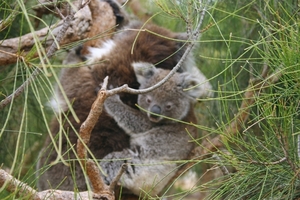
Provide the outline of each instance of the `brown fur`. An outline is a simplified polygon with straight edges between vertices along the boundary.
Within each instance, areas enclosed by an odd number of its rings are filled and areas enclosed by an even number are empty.
[[[181,44],[172,40],[157,36],[161,35],[168,38],[177,38],[181,36],[162,28],[154,25],[147,25],[143,28],[149,30],[158,34],[155,35],[146,31],[139,31],[126,30],[116,35],[114,39],[117,47],[108,55],[103,58],[104,62],[99,63],[89,67],[71,68],[66,68],[62,70],[60,80],[68,99],[72,102],[72,106],[80,120],[80,124],[76,122],[67,109],[64,113],[70,121],[69,123],[63,115],[64,128],[71,143],[72,144],[68,144],[66,136],[63,136],[62,143],[63,148],[62,155],[69,149],[71,145],[76,145],[77,137],[72,126],[78,131],[81,124],[86,118],[90,110],[92,104],[96,97],[96,92],[105,77],[109,75],[109,83],[115,87],[127,84],[131,87],[137,88],[140,86],[136,80],[131,64],[135,61],[153,63],[157,67],[165,69],[171,69],[176,65],[182,54],[182,50],[176,53]],[[120,151],[125,148],[129,148],[129,138],[110,116],[103,112],[98,123],[92,131],[89,147],[92,152],[97,159],[101,159],[106,155],[114,151]],[[70,167],[64,165],[60,163],[52,166],[45,171],[40,171],[39,189],[43,190],[51,188],[55,188],[59,185],[58,189],[69,190],[73,190],[75,186],[79,191],[87,189],[85,180],[81,169],[78,162],[70,162]],[[51,143],[49,136],[45,144],[45,152],[41,153],[40,161],[38,167],[46,166],[53,162],[57,156],[56,152],[50,148],[46,149]],[[121,94],[121,98],[123,102],[133,107],[137,100],[137,95]],[[51,125],[51,133],[55,137],[59,131],[60,124],[55,118]],[[192,107],[189,114],[183,121],[196,123],[196,119]],[[74,159],[75,155],[71,149],[64,157]],[[75,185],[70,170],[76,167],[75,172]],[[132,29],[139,29],[142,25],[137,23],[130,27]],[[134,43],[133,54],[131,54],[131,48]],[[192,129],[194,135],[197,129]]]

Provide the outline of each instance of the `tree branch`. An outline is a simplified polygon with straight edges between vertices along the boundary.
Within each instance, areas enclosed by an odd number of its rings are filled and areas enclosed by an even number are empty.
[[[45,199],[52,200],[61,200],[65,199],[74,200],[90,200],[93,195],[92,193],[88,192],[82,192],[78,193],[74,192],[57,190],[47,190],[39,192],[38,192],[26,184],[20,181],[12,176],[2,169],[0,169],[0,187],[4,187],[8,192],[13,193],[17,192],[17,196],[20,197],[28,199],[37,200],[41,200]]]
[[[189,38],[187,42],[186,41],[187,45],[185,52],[184,53],[176,65],[169,73],[169,74],[160,81],[154,85],[148,88],[142,89],[135,89],[131,88],[126,84],[117,88],[112,89],[108,91],[107,92],[108,97],[109,96],[122,92],[124,92],[132,94],[142,94],[150,92],[159,87],[165,83],[178,71],[189,54],[193,48],[195,44],[195,40],[196,41],[199,39],[200,35],[200,29],[202,25],[204,18],[206,10],[206,7],[204,7],[199,17],[198,23],[196,27],[193,31],[188,33],[189,34]],[[142,29],[144,30],[138,30],[141,31],[147,31],[147,29]]]
[[[9,64],[15,62],[20,58],[25,62],[25,57],[30,51],[35,44],[34,40],[34,36],[38,37],[40,41],[44,41],[45,48],[48,50],[46,56],[47,58],[52,56],[57,49],[60,48],[57,44],[62,45],[70,43],[79,40],[88,38],[91,35],[86,35],[90,29],[91,15],[91,11],[86,7],[86,3],[78,5],[78,12],[66,16],[63,22],[59,22],[57,26],[50,32],[50,28],[45,28],[32,34],[28,34],[21,37],[0,41],[0,64]],[[94,22],[92,28],[93,34],[100,34],[107,30],[114,30],[111,28],[115,27],[115,20],[113,12],[110,6],[107,2],[92,0],[91,2],[93,6],[89,5],[89,8],[95,13],[97,13],[97,20],[93,19]],[[0,110],[9,104],[15,98],[21,95],[26,87],[41,73],[41,69],[36,68],[29,78],[15,91],[10,95],[0,102]],[[99,25],[98,21],[104,21],[106,22]],[[37,54],[32,56],[37,57]],[[44,62],[44,58],[43,60],[40,62]]]
[[[11,64],[17,62],[20,58],[24,59],[36,44],[37,42],[34,38],[38,38],[39,42],[42,43],[45,49],[48,50],[53,43],[55,44],[55,39],[57,42],[57,37],[62,37],[59,44],[62,45],[68,44],[76,41],[85,39],[90,29],[92,19],[91,14],[89,9],[86,5],[85,7],[80,7],[79,11],[70,15],[66,16],[66,20],[59,21],[58,23],[50,27],[47,27],[29,34],[24,35],[20,37],[3,40],[0,40],[0,61],[1,65],[6,65]],[[30,58],[34,58],[38,56],[36,52],[34,55],[30,55]],[[66,34],[61,35],[62,31]],[[63,29],[68,29],[64,31]],[[71,18],[72,20],[67,19]]]
[[[86,172],[92,185],[93,191],[97,196],[97,198],[103,199],[114,200],[115,196],[114,195],[114,190],[116,185],[127,166],[122,166],[119,173],[114,179],[110,185],[111,186],[107,186],[102,179],[101,173],[96,163],[92,159],[88,159],[87,150],[87,146],[90,140],[91,133],[99,118],[103,110],[103,106],[104,102],[107,97],[107,93],[106,90],[108,82],[108,77],[106,77],[99,92],[98,91],[97,97],[92,106],[89,114],[86,120],[82,124],[80,128],[79,135],[77,142],[77,153],[80,160],[82,164],[82,166],[86,166]]]
[[[20,44],[17,41],[23,38],[26,41],[21,42],[21,45],[18,45],[14,47],[14,51],[20,50],[20,48],[24,48],[30,46],[31,48],[35,44],[33,39],[35,34],[27,34],[27,35],[20,37],[22,38],[17,38],[1,41],[0,40],[1,47],[0,45],[0,63],[3,62],[4,64],[8,64],[11,60],[7,60],[11,58],[17,59],[21,56],[17,54],[14,54],[17,56],[12,56],[12,54],[3,53],[3,50],[1,50],[4,46],[4,49],[8,47],[8,46],[13,47],[13,45]],[[58,48],[59,47],[55,44],[60,44],[68,28],[71,24],[75,17],[75,14],[66,17],[60,28],[55,30],[56,31],[57,31],[55,42],[53,40],[51,45],[48,49],[46,56],[47,58],[52,56]],[[26,87],[33,81],[34,81],[37,76],[41,73],[41,69],[40,68],[36,68],[29,78],[18,88],[10,95],[0,102],[0,109],[2,109],[6,106],[15,98],[16,98],[21,95]],[[37,34],[41,40],[43,35],[44,36],[48,35],[48,33],[49,29],[42,29],[44,30],[38,32]],[[45,58],[40,62],[45,62]],[[1,62],[1,58],[5,58],[4,62],[3,59]],[[29,39],[28,41],[25,39]],[[24,56],[22,53],[22,57]],[[51,40],[46,40],[49,41]],[[2,56],[1,54],[2,51]]]

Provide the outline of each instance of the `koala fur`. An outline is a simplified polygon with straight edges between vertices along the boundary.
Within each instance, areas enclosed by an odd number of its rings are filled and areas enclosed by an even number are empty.
[[[86,119],[93,103],[96,98],[99,87],[105,77],[109,76],[110,83],[113,87],[117,87],[126,84],[133,88],[140,88],[131,64],[139,62],[144,62],[154,64],[156,68],[167,69],[171,69],[177,64],[185,49],[184,43],[177,40],[185,40],[185,35],[181,33],[174,33],[164,28],[149,24],[145,25],[139,22],[133,22],[117,33],[112,39],[105,41],[101,47],[95,48],[90,48],[90,53],[88,57],[83,59],[79,51],[71,51],[64,63],[66,65],[76,63],[80,63],[87,58],[87,64],[81,67],[67,67],[61,70],[60,77],[60,83],[63,90],[58,88],[51,103],[57,111],[56,115],[53,119],[50,126],[51,135],[47,137],[43,149],[40,154],[37,166],[38,176],[38,181],[37,185],[39,190],[53,189],[87,191],[88,180],[76,159],[76,145],[78,137],[77,135],[81,125]],[[96,159],[101,159],[110,153],[121,151],[130,148],[130,137],[107,112],[103,112],[100,117],[96,125],[92,131],[89,146],[90,151]],[[184,62],[180,71],[185,72],[189,71],[195,75],[202,84],[200,85],[201,97],[208,95],[211,86],[203,74],[199,71],[194,62],[192,55]],[[136,109],[137,95],[121,93],[120,98],[124,104]],[[196,123],[196,118],[192,107],[189,107],[188,114],[184,116],[184,121]],[[55,144],[58,150],[61,145],[60,155],[67,161],[68,165],[63,164],[61,161],[57,162],[58,154],[54,145]],[[75,112],[80,122],[73,116],[71,110]],[[192,128],[191,133],[195,134],[196,130]],[[150,31],[139,31],[141,29]],[[51,137],[55,140],[54,144]],[[73,105],[71,108],[67,105]]]
[[[130,148],[124,150],[120,152],[113,152],[104,157],[100,165],[107,175],[103,177],[108,185],[117,174],[124,162],[129,164],[127,170],[121,177],[121,185],[131,191],[136,195],[140,195],[141,191],[146,192],[152,196],[158,195],[176,173],[178,165],[175,161],[180,161],[186,159],[194,146],[187,131],[191,132],[194,138],[196,131],[194,127],[173,120],[182,120],[188,115],[196,100],[200,96],[202,91],[193,86],[200,84],[198,78],[186,72],[181,73],[177,73],[173,76],[164,84],[160,87],[148,93],[138,95],[138,105],[147,112],[134,109],[123,103],[117,94],[108,98],[105,102],[105,108],[109,115],[112,116],[117,123],[130,137]],[[134,70],[141,89],[147,88],[155,84],[164,78],[170,71],[156,68],[151,63],[133,63]]]

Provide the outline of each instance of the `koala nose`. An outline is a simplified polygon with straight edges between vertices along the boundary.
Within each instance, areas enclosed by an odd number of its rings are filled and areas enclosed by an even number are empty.
[[[161,108],[157,105],[155,105],[151,107],[150,111],[153,113],[157,114],[161,114]]]
[[[162,118],[162,117],[151,114],[148,115],[148,116],[151,121],[156,123],[160,121]],[[161,114],[161,108],[157,105],[155,105],[151,107],[150,112],[157,114]]]

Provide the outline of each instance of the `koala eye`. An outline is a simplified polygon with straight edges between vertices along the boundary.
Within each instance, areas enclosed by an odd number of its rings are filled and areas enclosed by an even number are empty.
[[[146,97],[146,101],[149,105],[152,101],[150,97]]]
[[[168,110],[171,110],[173,106],[173,104],[171,103],[167,103],[165,107],[167,111]]]

